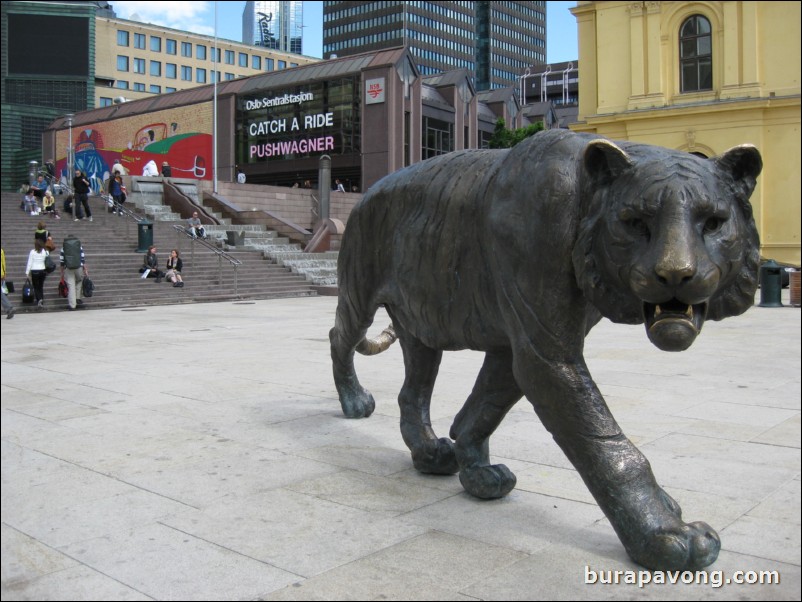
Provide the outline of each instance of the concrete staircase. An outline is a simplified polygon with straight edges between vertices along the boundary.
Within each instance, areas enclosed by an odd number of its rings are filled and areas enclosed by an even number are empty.
[[[207,248],[173,229],[174,221],[157,219],[152,224],[153,243],[157,246],[160,263],[165,265],[171,248],[178,248],[184,263],[185,288],[175,288],[167,282],[156,284],[154,279],[141,280],[138,271],[143,261],[143,253],[138,252],[140,228],[135,220],[109,213],[101,197],[89,197],[94,220],[74,222],[69,214],[62,214],[62,220],[57,220],[47,216],[32,217],[19,209],[20,194],[3,192],[0,198],[2,243],[6,256],[7,279],[14,282],[15,292],[8,297],[21,312],[33,307],[21,304],[21,296],[28,254],[33,247],[33,233],[39,221],[43,221],[53,237],[58,252],[67,234],[74,234],[81,240],[86,253],[89,273],[96,287],[94,296],[86,301],[88,307],[124,307],[195,302],[255,299],[317,295],[316,290],[305,278],[272,261],[266,261],[263,250],[245,250],[236,246],[228,252],[243,264],[236,268]],[[66,300],[57,296],[58,270],[45,281],[45,311],[66,308]],[[229,225],[213,226],[214,236],[222,239]],[[136,199],[135,193],[133,203],[138,207],[141,200],[143,207],[158,205],[142,199]],[[57,202],[60,210],[64,197],[58,197]]]
[[[204,227],[208,237],[230,252],[247,250],[260,252],[264,258],[299,275],[312,285],[329,289],[337,285],[337,252],[315,253],[303,253],[300,245],[258,224],[231,224],[231,220],[203,205],[207,211],[219,221],[221,225],[208,225]],[[155,222],[166,222],[183,223],[184,219],[162,203],[162,180],[132,178],[128,200]],[[306,208],[312,207],[308,191],[262,186],[249,186],[237,185],[226,188],[227,200],[233,205],[247,211],[247,202],[257,194],[278,196],[277,200]],[[170,179],[174,184],[197,204],[202,196],[194,180]]]

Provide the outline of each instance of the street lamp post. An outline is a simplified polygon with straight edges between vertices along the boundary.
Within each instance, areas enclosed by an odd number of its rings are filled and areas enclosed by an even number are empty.
[[[73,122],[74,118],[74,114],[68,112],[65,117],[69,130],[69,139],[67,151],[67,182],[69,182],[71,178],[74,171],[73,160],[73,152],[72,129]]]

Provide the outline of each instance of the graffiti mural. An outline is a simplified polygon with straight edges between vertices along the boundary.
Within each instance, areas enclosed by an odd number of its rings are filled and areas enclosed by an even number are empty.
[[[86,172],[95,195],[101,191],[104,183],[111,174],[111,166],[118,162],[126,169],[129,175],[141,175],[145,165],[152,159],[159,166],[166,162],[172,167],[172,177],[212,180],[212,115],[211,103],[199,104],[85,125],[72,128],[72,148],[76,168]],[[56,169],[62,180],[71,180],[71,174],[67,174],[67,159],[70,142],[68,129],[57,132],[56,143],[59,155],[56,160]]]

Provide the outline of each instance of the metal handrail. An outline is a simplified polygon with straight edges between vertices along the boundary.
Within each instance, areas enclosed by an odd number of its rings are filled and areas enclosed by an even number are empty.
[[[191,254],[190,265],[194,264],[194,257],[195,245],[198,244],[213,252],[217,255],[218,259],[219,280],[222,285],[222,260],[225,259],[231,264],[234,269],[234,280],[235,296],[238,296],[238,273],[237,269],[243,262],[204,239],[192,235],[185,227],[173,224],[173,228],[177,234],[177,239],[180,240],[181,234],[192,241],[190,254]]]
[[[134,221],[138,224],[147,221],[147,217],[132,210],[123,203],[119,203],[114,199],[112,195],[102,193],[98,196],[104,201],[104,208],[111,208],[113,212],[120,214],[125,218],[129,218],[125,220],[126,230],[126,236],[130,235],[130,220]]]

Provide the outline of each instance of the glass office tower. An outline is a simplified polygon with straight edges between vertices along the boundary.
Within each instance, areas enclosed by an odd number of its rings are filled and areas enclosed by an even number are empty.
[[[474,74],[476,90],[486,90],[514,85],[518,76],[529,66],[546,63],[546,3],[542,1],[519,2],[507,1],[390,1],[369,2],[349,1],[324,1],[323,56],[330,59],[332,55],[346,56],[379,49],[400,46],[408,47],[421,74],[426,75],[464,68]]]
[[[243,13],[242,21],[243,27],[243,43],[299,54],[303,54],[302,34],[303,30],[303,2],[299,0],[277,1],[255,0],[257,1],[247,1]]]

